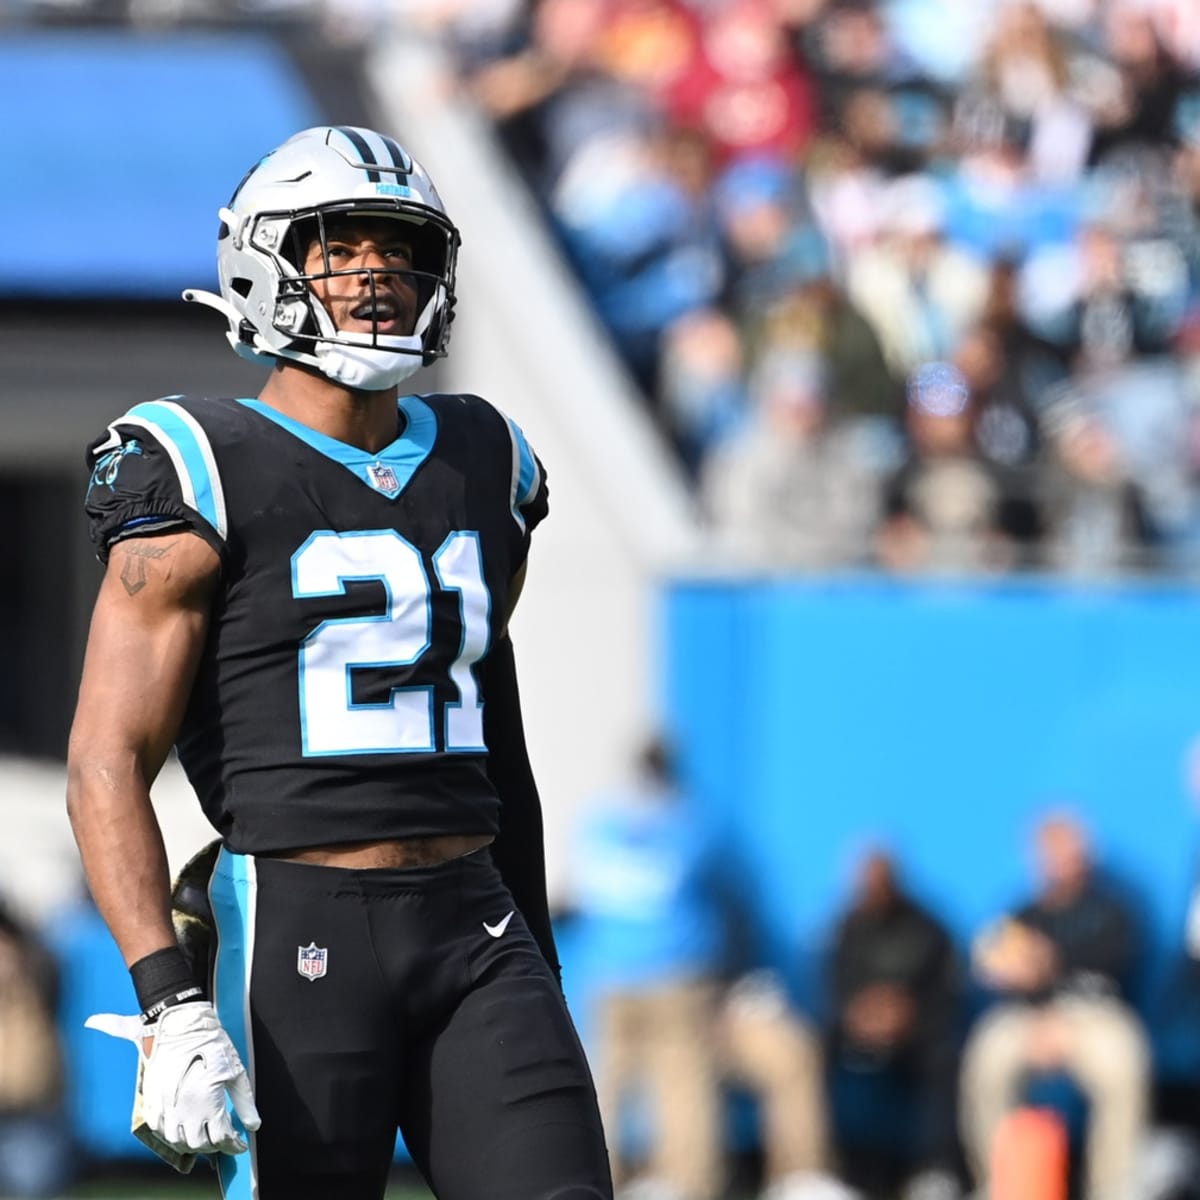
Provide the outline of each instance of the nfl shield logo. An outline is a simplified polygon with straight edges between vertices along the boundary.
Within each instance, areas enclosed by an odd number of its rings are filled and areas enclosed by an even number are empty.
[[[393,468],[379,463],[375,463],[369,466],[368,471],[372,484],[376,489],[386,493],[398,490],[399,486],[397,477]]]
[[[313,942],[306,947],[298,947],[297,970],[300,975],[311,982],[326,975],[327,968],[328,952],[326,948],[318,948]]]

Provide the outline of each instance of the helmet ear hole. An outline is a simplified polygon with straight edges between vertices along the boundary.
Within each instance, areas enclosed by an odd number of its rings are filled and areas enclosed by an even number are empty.
[[[251,281],[245,278],[239,278],[231,279],[229,285],[231,289],[244,299],[248,297],[252,289],[253,285]]]

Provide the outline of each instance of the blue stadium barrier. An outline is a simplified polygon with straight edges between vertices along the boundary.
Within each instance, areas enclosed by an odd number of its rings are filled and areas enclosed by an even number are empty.
[[[762,581],[679,580],[665,590],[660,621],[664,652],[660,705],[678,740],[700,812],[719,829],[770,960],[786,974],[802,1002],[818,1003],[814,980],[832,915],[845,899],[851,865],[867,842],[885,842],[897,852],[911,883],[965,945],[983,924],[1027,894],[1032,882],[1028,835],[1039,812],[1064,805],[1081,813],[1094,832],[1099,856],[1138,896],[1153,960],[1148,981],[1182,951],[1184,915],[1194,881],[1200,802],[1188,788],[1188,757],[1200,733],[1200,592],[1184,587],[1125,584],[1073,585],[1059,581],[904,582],[873,576],[829,579]]]

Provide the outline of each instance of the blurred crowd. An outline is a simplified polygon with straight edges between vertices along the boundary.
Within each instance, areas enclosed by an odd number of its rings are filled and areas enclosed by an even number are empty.
[[[346,46],[418,27],[447,45],[463,91],[490,116],[694,487],[697,506],[735,563],[770,570],[879,566],[896,571],[1000,572],[1028,568],[1087,574],[1200,571],[1200,6],[1183,0],[2,0],[0,14],[71,21],[112,18],[152,27],[188,21],[293,23]]]
[[[1148,1001],[1145,933],[1134,892],[1100,859],[1080,814],[1047,806],[1032,828],[1029,893],[964,938],[908,884],[894,850],[880,843],[861,852],[839,910],[830,913],[820,952],[804,970],[819,977],[801,996],[785,969],[755,961],[727,874],[728,850],[702,833],[667,747],[657,739],[647,745],[629,782],[597,799],[578,839],[576,947],[593,978],[593,1062],[621,1200],[714,1200],[727,1194],[734,1164],[729,1099],[743,1093],[755,1103],[759,1162],[750,1179],[761,1200],[1067,1200],[1191,1200],[1200,1195],[1200,1130],[1193,1093],[1182,1120],[1162,1103],[1150,1030],[1171,1017],[1169,1006]],[[1194,991],[1176,1014],[1195,1027]],[[1177,951],[1195,981],[1195,946]]]
[[[1185,0],[538,0],[435,0],[419,6],[453,45],[464,88],[490,113],[691,479],[706,517],[736,560],[771,569],[877,565],[897,570],[1000,571],[1031,566],[1066,571],[1195,570],[1200,517],[1200,8]]]

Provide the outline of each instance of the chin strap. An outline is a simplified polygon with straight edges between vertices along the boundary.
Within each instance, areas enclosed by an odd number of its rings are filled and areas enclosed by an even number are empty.
[[[395,386],[410,376],[423,365],[420,355],[376,348],[359,347],[341,343],[319,342],[315,356],[317,368],[330,379],[347,387],[370,391],[385,390]]]
[[[267,366],[279,358],[291,359],[315,367],[328,378],[347,387],[370,391],[385,390],[395,386],[416,372],[423,364],[419,338],[407,338],[414,346],[408,351],[322,340],[317,342],[314,353],[271,348],[256,330],[253,336],[253,344],[248,344],[238,333],[246,324],[241,313],[224,297],[204,290],[186,289],[181,295],[185,301],[198,303],[218,311],[230,321],[230,329],[226,336],[236,353],[247,360]]]

